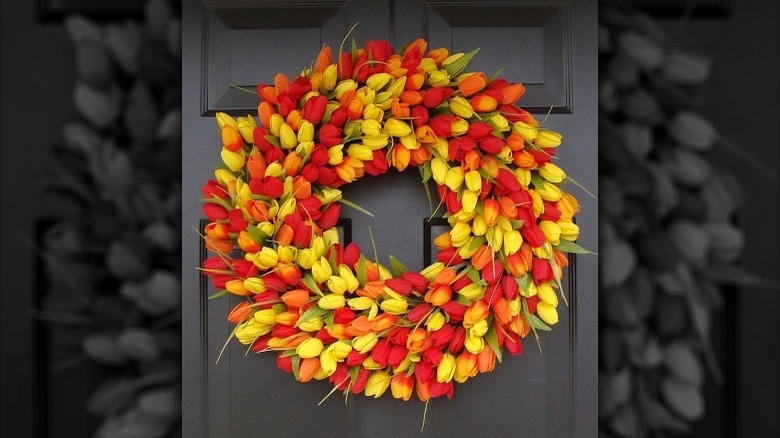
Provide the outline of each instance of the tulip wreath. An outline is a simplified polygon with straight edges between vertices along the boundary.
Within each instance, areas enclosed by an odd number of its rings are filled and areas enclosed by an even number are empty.
[[[244,297],[227,316],[235,325],[234,336],[254,352],[277,351],[277,365],[301,382],[329,379],[335,389],[379,397],[390,387],[393,397],[408,400],[414,390],[421,400],[453,394],[453,384],[493,369],[504,348],[514,356],[522,351],[522,337],[555,324],[562,268],[568,265],[567,253],[588,252],[574,243],[580,231],[572,218],[579,209],[576,199],[559,186],[570,179],[553,161],[562,135],[543,128],[531,114],[513,104],[524,94],[524,86],[477,72],[463,72],[475,52],[451,54],[444,48],[427,51],[427,41],[418,39],[396,54],[388,41],[368,41],[366,47],[339,54],[334,64],[330,47],[323,48],[312,67],[291,81],[283,74],[277,75],[273,85],[259,84],[258,126],[252,116],[236,118],[217,113],[223,164],[203,188],[205,214],[210,221],[203,231],[206,247],[215,254],[203,263],[202,270],[220,291],[217,295],[233,294]],[[426,186],[432,178],[452,229],[434,238],[439,260],[417,273],[391,258],[391,270],[363,255],[356,244],[340,245],[336,225],[342,204],[360,208],[343,198],[339,186],[386,172],[391,165],[401,172],[409,166],[418,167]]]

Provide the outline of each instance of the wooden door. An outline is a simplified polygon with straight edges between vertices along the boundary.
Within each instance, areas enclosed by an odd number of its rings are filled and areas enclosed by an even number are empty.
[[[335,49],[354,22],[360,22],[353,35],[361,46],[366,39],[390,39],[396,48],[421,36],[429,39],[429,47],[448,46],[453,52],[482,47],[470,66],[489,73],[504,65],[504,78],[525,84],[528,92],[519,103],[542,119],[551,110],[545,125],[565,133],[561,163],[574,178],[596,192],[596,133],[596,4],[595,0],[486,1],[358,0],[290,1],[188,0],[183,2],[183,267],[184,294],[184,437],[323,436],[419,436],[424,404],[416,401],[404,403],[386,396],[377,400],[351,395],[346,404],[338,392],[318,407],[317,403],[331,390],[327,382],[300,384],[276,368],[273,355],[245,355],[246,347],[232,341],[218,364],[214,361],[231,330],[225,317],[232,304],[226,299],[206,301],[206,282],[197,274],[200,248],[196,230],[201,216],[199,189],[218,163],[219,139],[213,116],[219,110],[235,115],[256,114],[257,97],[230,85],[253,87],[260,82],[271,82],[276,71],[294,75],[310,63],[324,43]],[[458,386],[453,400],[435,399],[429,405],[424,436],[518,436],[555,437],[596,435],[597,279],[595,257],[578,257],[567,279],[568,308],[562,304],[560,321],[552,333],[543,333],[541,354],[530,337],[521,356],[508,358],[494,370]],[[381,259],[393,254],[413,269],[423,268],[424,218],[431,213],[416,170],[391,173],[345,188],[345,197],[374,212],[376,220],[345,208],[342,215],[351,219],[353,239],[364,248],[370,248],[368,225],[372,228]],[[578,217],[582,246],[597,247],[596,202],[574,188],[584,210]]]

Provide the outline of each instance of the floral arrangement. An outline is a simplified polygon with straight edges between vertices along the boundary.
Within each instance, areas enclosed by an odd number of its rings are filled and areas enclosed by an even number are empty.
[[[420,38],[396,53],[388,41],[368,41],[365,47],[338,53],[335,63],[329,46],[324,47],[311,67],[292,80],[278,73],[273,85],[259,84],[258,125],[252,115],[235,119],[223,113],[217,114],[223,164],[203,187],[203,212],[209,219],[202,236],[211,255],[201,268],[219,291],[211,297],[230,295],[242,297],[226,318],[236,325],[232,335],[254,352],[276,352],[278,366],[302,382],[328,379],[336,390],[379,398],[389,388],[394,398],[409,400],[414,391],[420,400],[453,395],[454,384],[493,370],[506,348],[510,355],[520,355],[524,337],[555,324],[562,269],[569,264],[567,253],[588,252],[574,243],[580,230],[573,221],[579,202],[560,185],[571,180],[553,161],[563,136],[542,126],[531,114],[515,105],[525,86],[464,69],[476,52],[450,54],[445,47],[427,51],[427,42]],[[438,260],[419,272],[411,271],[391,256],[391,269],[363,255],[356,244],[341,245],[336,227],[342,205],[364,210],[343,197],[339,187],[369,175],[385,174],[391,166],[399,171],[417,166],[426,185],[432,179],[451,229],[435,238]]]
[[[180,24],[177,5],[164,0],[149,0],[145,6],[145,22],[99,25],[81,16],[69,16],[64,23],[74,45],[77,79],[73,98],[80,117],[64,126],[62,143],[53,148],[48,166],[51,177],[42,196],[47,207],[40,238],[46,289],[39,315],[57,328],[48,330],[53,352],[53,362],[48,364],[54,372],[82,366],[92,378],[83,384],[93,390],[84,411],[99,422],[90,435],[97,437],[149,437],[180,436],[181,325],[180,182],[181,177]]]
[[[600,254],[602,270],[600,276],[599,402],[600,429],[603,436],[628,437],[656,436],[666,431],[683,432],[704,415],[706,407],[702,393],[707,365],[718,376],[717,364],[710,341],[715,311],[722,305],[721,285],[756,280],[735,265],[744,247],[743,233],[733,223],[742,198],[738,182],[723,170],[715,171],[705,156],[713,147],[728,145],[696,108],[701,104],[696,87],[708,79],[711,64],[706,57],[676,45],[646,15],[627,7],[614,4],[600,8],[599,57]]]

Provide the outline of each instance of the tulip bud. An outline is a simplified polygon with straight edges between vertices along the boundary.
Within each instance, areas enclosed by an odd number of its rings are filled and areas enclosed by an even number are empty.
[[[456,361],[455,357],[449,353],[444,353],[441,360],[438,365],[436,371],[436,380],[440,383],[445,383],[451,381],[455,373]]]
[[[458,222],[450,231],[450,239],[454,247],[458,247],[462,246],[468,239],[471,235],[471,227],[466,223],[462,222]]]
[[[324,346],[321,340],[317,338],[308,338],[301,343],[296,349],[296,354],[298,354],[302,359],[311,358],[319,356],[322,351]]]
[[[389,81],[394,78],[388,73],[376,73],[367,78],[366,83],[368,87],[376,91],[377,91],[384,87]]]
[[[446,322],[445,317],[442,313],[438,312],[434,312],[428,317],[425,323],[426,327],[429,332],[433,332],[437,331],[443,327]]]
[[[397,299],[396,298],[384,300],[380,305],[381,309],[387,313],[394,315],[398,315],[403,314],[406,310],[408,306],[408,302],[404,299]]]
[[[319,262],[314,264],[311,269],[314,277],[317,283],[325,283],[332,274],[332,270],[330,264],[325,257],[321,257]]]
[[[548,130],[539,130],[534,145],[543,148],[553,148],[558,147],[561,143],[562,139],[562,135],[560,133]]]
[[[388,388],[390,386],[391,378],[390,374],[383,370],[379,370],[372,373],[368,379],[365,389],[365,396],[372,396],[375,398],[379,398]]]
[[[345,299],[343,294],[331,293],[333,294],[327,294],[320,298],[317,303],[319,307],[325,310],[332,310],[344,307],[346,303]]]
[[[558,314],[555,306],[543,301],[539,301],[537,305],[536,312],[539,317],[546,323],[549,325],[555,325],[558,321]]]
[[[530,142],[534,142],[538,135],[538,131],[536,127],[521,121],[518,121],[513,124],[513,132],[518,134],[526,141]]]
[[[402,137],[412,133],[412,129],[408,123],[404,121],[393,118],[391,118],[385,121],[384,127],[384,131],[388,134],[395,137]]]
[[[394,398],[398,399],[402,399],[407,402],[410,399],[415,380],[413,376],[407,376],[403,374],[397,374],[392,377],[391,384],[391,392]]]
[[[263,247],[255,256],[253,261],[255,265],[259,268],[263,270],[267,270],[274,266],[278,263],[278,253],[273,249],[269,247]]]
[[[332,91],[336,87],[337,77],[337,68],[336,64],[332,64],[327,67],[323,73],[322,78],[322,86],[328,91]]]
[[[442,70],[436,70],[429,73],[427,80],[428,84],[432,87],[445,87],[449,85],[450,79],[449,75],[446,71]]]
[[[467,172],[464,177],[467,188],[479,194],[482,188],[482,180],[481,176],[477,170],[472,170]]]
[[[355,351],[361,354],[364,354],[372,350],[379,340],[377,334],[373,332],[367,333],[367,334],[353,338],[351,344]]]
[[[464,97],[460,96],[455,96],[450,100],[449,107],[453,114],[466,119],[470,118],[473,114],[474,110],[469,102]]]

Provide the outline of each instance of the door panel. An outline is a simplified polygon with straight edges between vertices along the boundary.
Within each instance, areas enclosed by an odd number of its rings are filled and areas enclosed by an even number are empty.
[[[353,23],[360,22],[353,34],[360,46],[368,39],[390,38],[396,48],[421,36],[429,39],[429,47],[447,46],[459,51],[482,47],[471,67],[490,72],[506,64],[504,78],[525,83],[528,90],[520,105],[543,116],[552,108],[553,113],[544,124],[567,135],[566,149],[559,164],[588,188],[597,191],[595,159],[596,69],[586,62],[596,57],[596,28],[595,1],[555,2],[508,1],[447,3],[418,0],[299,2],[247,2],[184,1],[183,48],[185,56],[183,102],[184,149],[183,204],[185,222],[196,226],[201,218],[198,190],[218,162],[219,137],[212,115],[219,110],[237,115],[256,114],[257,96],[230,87],[231,83],[252,88],[259,82],[271,82],[277,70],[292,74],[312,61],[321,45],[330,44],[334,52]],[[425,406],[417,401],[403,403],[386,395],[376,400],[350,395],[347,405],[338,391],[317,408],[317,404],[331,389],[327,382],[298,383],[276,368],[273,355],[246,354],[245,346],[231,341],[218,364],[216,359],[231,330],[224,317],[232,306],[228,299],[206,301],[206,284],[193,269],[182,281],[192,295],[185,301],[184,339],[192,345],[185,353],[184,415],[184,436],[213,437],[266,436],[312,436],[418,436]],[[592,436],[596,430],[596,262],[594,257],[580,257],[568,272],[564,284],[570,307],[560,304],[560,321],[553,332],[541,334],[542,353],[530,335],[520,357],[509,357],[493,371],[457,386],[454,400],[433,400],[428,407],[424,436]],[[432,214],[417,171],[412,169],[400,174],[396,171],[344,187],[344,197],[375,213],[373,218],[344,206],[341,215],[352,220],[352,238],[373,259],[369,225],[381,262],[392,253],[414,270],[423,268],[424,220]],[[583,245],[596,249],[596,203],[578,192],[584,210],[578,217]],[[187,228],[183,232],[183,258],[185,266],[198,266],[198,234]],[[291,24],[285,17],[312,14],[317,16]]]

